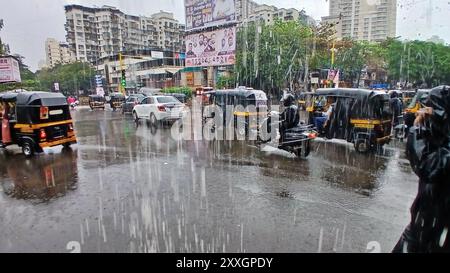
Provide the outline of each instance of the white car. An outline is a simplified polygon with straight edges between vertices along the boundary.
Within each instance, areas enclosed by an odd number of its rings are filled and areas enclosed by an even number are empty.
[[[138,121],[141,119],[148,120],[152,125],[156,125],[160,122],[167,122],[172,123],[182,118],[185,107],[186,106],[174,97],[170,96],[151,96],[142,100],[139,104],[135,105],[132,112],[135,120]]]

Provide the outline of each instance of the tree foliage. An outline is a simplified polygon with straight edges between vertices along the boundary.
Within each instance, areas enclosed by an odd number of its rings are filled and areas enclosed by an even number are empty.
[[[296,21],[277,21],[272,25],[261,25],[253,22],[240,27],[237,37],[236,78],[238,83],[241,85],[251,86],[260,89],[278,91],[283,88],[291,87],[292,83],[298,83],[304,81],[312,68],[323,66],[330,63],[330,50],[331,40],[334,33],[330,25],[321,25],[318,27],[312,27]]]
[[[216,83],[216,87],[219,89],[223,89],[234,88],[236,85],[236,79],[234,75],[227,76],[223,75],[221,76],[219,76],[217,81]]]
[[[389,79],[395,82],[400,82],[406,85],[411,84],[417,87],[431,87],[443,84],[450,84],[450,46],[437,43],[421,41],[409,41],[403,42],[396,39],[389,39],[380,45],[385,49],[384,56],[387,64]]]
[[[42,90],[47,91],[54,90],[54,83],[59,83],[59,87],[61,92],[66,95],[76,95],[79,90],[87,91],[94,89],[93,79],[94,81],[95,71],[91,64],[87,63],[79,62],[70,64],[58,65],[51,69],[44,69],[37,72],[37,79]]]
[[[334,30],[331,25],[310,26],[294,21],[277,21],[271,25],[266,25],[252,22],[241,26],[237,34],[237,47],[235,73],[235,77],[239,85],[244,85],[268,91],[294,87],[296,83],[308,83],[308,73],[316,69],[339,69],[343,80],[354,86],[358,86],[364,71],[368,70],[380,72],[388,77],[388,81],[393,85],[399,82],[416,86],[424,85],[430,87],[442,84],[450,84],[450,47],[443,44],[419,41],[401,41],[397,39],[389,39],[381,43],[346,39],[339,41],[333,40]],[[331,59],[333,44],[335,49],[335,61],[333,66]]]

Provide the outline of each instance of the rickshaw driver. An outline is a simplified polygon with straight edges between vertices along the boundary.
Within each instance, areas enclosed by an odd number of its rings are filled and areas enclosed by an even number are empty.
[[[326,104],[324,108],[324,112],[322,112],[322,116],[316,117],[314,117],[314,124],[319,132],[322,132],[326,126],[328,124],[334,109],[335,104],[333,98],[329,97],[328,96]]]
[[[281,138],[280,142],[283,142],[284,136],[284,134],[286,130],[291,129],[297,126],[300,120],[298,108],[295,104],[295,99],[293,95],[291,94],[287,94],[283,101],[285,108],[284,112],[280,115],[281,121],[280,132]]]

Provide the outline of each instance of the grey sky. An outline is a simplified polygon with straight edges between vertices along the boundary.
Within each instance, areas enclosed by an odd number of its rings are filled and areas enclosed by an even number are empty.
[[[64,27],[65,19],[63,6],[67,4],[79,4],[89,6],[95,6],[109,5],[117,7],[127,13],[138,15],[148,15],[163,10],[173,12],[178,20],[184,21],[184,0],[16,0],[12,1],[1,0],[0,9],[0,18],[4,19],[5,27],[0,33],[3,41],[9,44],[12,52],[25,56],[26,63],[30,65],[33,71],[37,69],[39,61],[45,59],[44,42],[49,36],[65,42],[65,31]],[[433,35],[437,35],[450,44],[450,0],[398,0],[397,35],[407,39],[428,39]],[[256,0],[256,2],[274,5],[279,7],[303,9],[317,20],[328,14],[328,0]],[[432,21],[427,20],[427,11],[432,13]]]

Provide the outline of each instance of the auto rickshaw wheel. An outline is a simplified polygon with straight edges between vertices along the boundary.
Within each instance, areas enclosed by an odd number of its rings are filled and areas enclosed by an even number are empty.
[[[355,142],[355,150],[360,153],[365,153],[369,152],[370,148],[370,143],[368,139],[357,139]]]
[[[33,143],[30,142],[32,141],[25,141],[22,145],[22,150],[23,154],[27,157],[31,157],[33,156],[35,152]]]
[[[133,112],[133,115],[135,122],[139,122],[139,118],[136,112]]]

